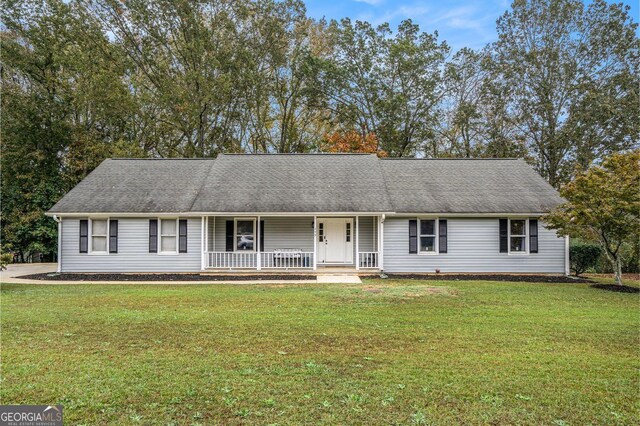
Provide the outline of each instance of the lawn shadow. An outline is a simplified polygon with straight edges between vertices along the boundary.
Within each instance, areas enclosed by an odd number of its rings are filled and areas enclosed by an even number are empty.
[[[612,284],[593,284],[589,287],[605,290],[608,291],[626,293],[640,293],[640,288],[631,286]]]

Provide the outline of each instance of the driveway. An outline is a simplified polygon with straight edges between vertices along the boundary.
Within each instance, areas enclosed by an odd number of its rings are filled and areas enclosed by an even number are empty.
[[[57,263],[25,263],[23,264],[11,264],[7,266],[7,270],[0,272],[0,282],[4,283],[7,282],[20,282],[35,281],[33,280],[28,280],[16,279],[13,277],[41,273],[51,273],[56,272],[57,267]]]

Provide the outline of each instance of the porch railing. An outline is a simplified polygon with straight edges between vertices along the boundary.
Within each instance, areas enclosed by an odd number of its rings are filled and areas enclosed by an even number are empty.
[[[260,262],[260,267],[264,269],[312,269],[314,252],[296,252],[292,253],[274,252],[223,252],[206,252],[206,268],[234,269],[258,269],[258,255]]]
[[[303,251],[289,252],[261,252],[261,268],[271,268],[276,269],[280,268],[289,269],[298,269],[313,268],[313,252],[301,252]]]
[[[240,269],[253,269],[257,268],[257,256],[256,252],[223,252],[207,252],[207,268]]]
[[[359,268],[378,268],[378,261],[379,257],[378,252],[359,252],[358,254]]]

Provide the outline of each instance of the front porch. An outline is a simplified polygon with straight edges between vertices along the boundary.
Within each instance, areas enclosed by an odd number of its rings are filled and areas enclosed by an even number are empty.
[[[312,271],[332,273],[376,272],[382,269],[382,247],[383,217],[371,215],[334,216],[250,215],[234,216],[224,215],[202,216],[202,270],[211,272],[276,271],[307,272]]]

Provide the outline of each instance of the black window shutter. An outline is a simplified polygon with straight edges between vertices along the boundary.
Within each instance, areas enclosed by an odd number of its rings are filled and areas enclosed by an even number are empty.
[[[188,230],[187,223],[187,219],[180,219],[179,222],[179,253],[187,253],[187,228]]]
[[[508,219],[499,219],[499,239],[500,253],[508,253]]]
[[[84,219],[79,221],[79,253],[88,253],[88,220]]]
[[[227,220],[226,223],[226,250],[227,252],[234,251],[234,221],[232,220]]]
[[[538,253],[538,219],[529,219],[529,249],[530,253]]]
[[[439,221],[439,253],[447,253],[447,220],[441,219]]]
[[[409,253],[412,254],[417,253],[417,220],[413,219],[415,220],[409,220]]]
[[[118,220],[109,220],[109,253],[118,253]]]
[[[259,226],[260,226],[259,235],[260,240],[259,247],[260,252],[264,252],[264,220],[261,220]]]
[[[158,219],[149,219],[149,253],[157,253],[158,239]]]

